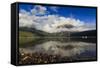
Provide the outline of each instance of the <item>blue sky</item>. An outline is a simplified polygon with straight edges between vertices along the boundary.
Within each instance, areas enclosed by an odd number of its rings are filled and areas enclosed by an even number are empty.
[[[49,8],[53,6],[43,6],[47,8],[47,12],[48,11],[50,12],[44,15],[46,15],[55,14],[66,17],[72,17],[78,19],[79,19],[86,22],[87,23],[95,23],[96,21],[96,8],[89,8],[75,7],[70,7],[66,6],[66,7],[55,6],[53,7],[57,7],[57,12],[56,12]],[[23,9],[27,11],[29,11],[34,8],[35,5],[24,4],[20,4],[19,7],[20,10]]]
[[[44,5],[46,6],[40,5],[24,4],[19,4],[19,26],[24,27],[33,27],[39,30],[45,31],[51,33],[55,32],[68,31],[80,31],[95,30],[96,28],[96,8],[90,8],[86,7],[88,8],[82,7],[73,7],[69,6],[71,7],[67,6],[50,6]],[[72,25],[73,27],[69,29],[70,28],[63,27],[61,27],[65,25]],[[61,28],[58,28],[59,27]]]

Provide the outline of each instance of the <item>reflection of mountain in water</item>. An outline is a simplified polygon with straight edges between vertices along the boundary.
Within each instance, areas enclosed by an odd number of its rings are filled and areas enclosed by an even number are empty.
[[[72,57],[77,56],[83,53],[84,54],[85,53],[87,54],[85,56],[92,57],[94,56],[92,54],[91,56],[92,53],[93,51],[95,54],[96,48],[96,44],[94,43],[80,42],[76,41],[78,42],[72,42],[74,41],[69,42],[65,42],[55,41],[47,41],[41,44],[37,44],[29,47],[21,48],[20,47],[20,51],[24,51],[24,53],[36,53],[34,52],[40,53],[44,53],[50,55],[58,55],[62,57]],[[88,54],[87,52],[91,53],[91,54]],[[84,57],[83,55],[82,56]]]
[[[96,30],[81,31],[81,32],[64,31],[53,33],[49,33],[44,31],[38,30],[34,28],[30,28],[22,27],[24,28],[19,28],[19,29],[21,33],[21,38],[23,34],[24,39],[22,37],[22,40],[28,39],[26,38],[32,39],[33,39],[33,40],[27,43],[19,44],[19,64],[32,64],[43,63],[47,63],[64,62],[80,61],[91,60],[96,60],[96,40],[97,42],[96,35]],[[29,37],[28,31],[29,33],[30,32],[34,35],[31,37]],[[69,28],[69,29],[74,26],[63,26]],[[59,26],[58,28],[60,28]],[[23,33],[24,32],[26,33]]]

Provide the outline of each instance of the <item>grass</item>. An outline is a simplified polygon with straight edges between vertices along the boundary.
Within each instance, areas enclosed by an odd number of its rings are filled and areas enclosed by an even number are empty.
[[[22,44],[34,41],[36,40],[37,35],[34,34],[34,33],[26,31],[19,31],[19,44]]]

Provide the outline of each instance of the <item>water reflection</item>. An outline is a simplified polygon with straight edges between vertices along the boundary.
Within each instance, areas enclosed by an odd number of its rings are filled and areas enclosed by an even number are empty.
[[[84,60],[92,60],[96,59],[96,43],[89,42],[77,41],[64,41],[66,40],[61,41],[57,40],[59,41],[55,40],[49,40],[45,41],[42,41],[42,43],[38,43],[34,45],[25,47],[20,47],[19,49],[21,56],[24,54],[25,54],[29,57],[31,56],[30,60],[28,59],[30,61],[26,61],[26,63],[45,63],[45,60],[47,63],[54,62],[61,62],[65,61],[63,62],[67,61],[65,62],[69,61]],[[23,56],[25,57],[20,59],[25,59],[26,56]],[[39,58],[37,58],[33,56],[37,56]],[[34,61],[34,59],[37,59],[37,61]],[[24,63],[22,62],[21,62],[19,63]],[[21,61],[23,60],[19,60]],[[38,62],[39,61],[41,62]]]

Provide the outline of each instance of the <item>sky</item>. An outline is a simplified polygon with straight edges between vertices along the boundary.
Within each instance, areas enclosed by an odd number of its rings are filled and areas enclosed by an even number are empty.
[[[96,8],[86,8],[78,7],[62,6],[53,6],[41,5],[25,4],[19,4],[19,26],[22,27],[36,28],[36,29],[51,33],[65,31],[80,31],[95,30],[96,28]]]

